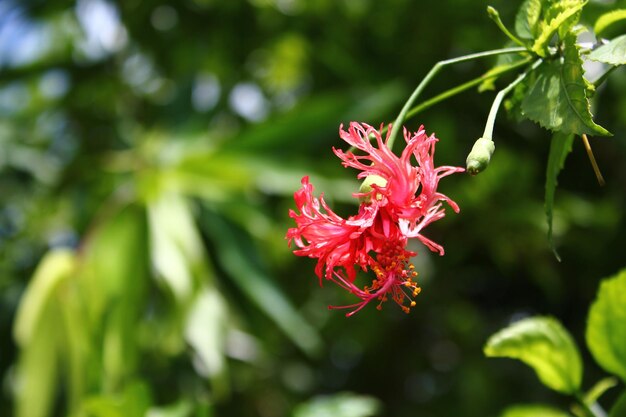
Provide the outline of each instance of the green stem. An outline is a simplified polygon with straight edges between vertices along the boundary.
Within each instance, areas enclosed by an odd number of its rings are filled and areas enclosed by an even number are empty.
[[[534,62],[530,68],[518,76],[513,82],[503,89],[499,91],[495,98],[489,113],[484,132],[482,138],[488,139],[492,139],[493,128],[498,110],[503,99],[506,94],[507,94],[517,85],[532,71],[538,67],[543,61],[542,59],[538,59],[538,60]]]
[[[510,48],[507,48],[477,53],[451,59],[440,61],[436,63],[422,80],[411,95],[403,107],[393,124],[388,143],[389,148],[392,148],[394,142],[399,132],[408,112],[425,87],[438,72],[444,67],[448,65],[491,56],[503,54],[521,53],[527,51],[527,49],[523,47],[514,47]]]
[[[528,58],[496,69],[493,71],[488,72],[465,83],[450,89],[414,107],[406,114],[405,121],[436,104],[473,87],[489,79],[496,78],[502,74],[511,71],[527,64],[531,60]],[[386,126],[381,130],[381,135],[384,135],[388,131],[388,126]]]
[[[587,404],[582,393],[577,391],[574,396],[578,404],[582,409],[588,417],[607,417],[606,412],[598,405],[600,404],[594,403],[591,407]]]
[[[491,6],[487,6],[487,11],[489,16],[496,24],[501,31],[510,39],[515,43],[521,46],[524,46],[523,42],[513,35],[505,26],[501,20],[499,13],[496,9]]]

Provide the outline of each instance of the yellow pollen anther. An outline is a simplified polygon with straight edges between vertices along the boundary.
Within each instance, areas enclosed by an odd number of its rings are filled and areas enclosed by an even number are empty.
[[[415,301],[411,301],[410,305],[411,307],[415,307],[416,303]]]

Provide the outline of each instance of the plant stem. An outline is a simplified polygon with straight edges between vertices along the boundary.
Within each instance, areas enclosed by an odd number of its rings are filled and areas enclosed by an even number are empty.
[[[606,413],[598,403],[595,403],[590,406],[585,402],[584,395],[580,392],[576,392],[574,396],[578,404],[582,409],[588,417],[607,417]]]
[[[496,9],[491,6],[488,6],[487,9],[489,16],[496,24],[501,31],[510,39],[515,43],[523,47],[523,42],[513,35],[504,25],[500,18],[499,13]]]
[[[599,86],[605,82],[608,77],[608,76],[619,66],[616,65],[612,66],[603,74],[596,80],[593,83],[595,88],[599,87]]]
[[[596,161],[592,150],[586,134],[582,134],[582,138],[584,145],[586,151],[591,164],[595,174],[598,182],[600,186],[604,186],[605,182]]]
[[[478,53],[450,59],[437,62],[422,80],[411,95],[403,107],[393,124],[389,139],[388,145],[391,149],[399,132],[408,112],[411,108],[418,97],[426,86],[437,73],[445,66],[453,64],[486,57],[504,54],[520,53],[528,51],[523,47],[513,47],[511,48],[507,48],[488,51]]]
[[[534,62],[530,68],[518,76],[513,82],[503,89],[499,91],[495,98],[489,113],[484,132],[482,138],[488,139],[492,139],[493,128],[498,110],[503,99],[505,95],[509,92],[518,84],[532,71],[538,67],[543,61],[542,59],[538,59],[538,60]]]
[[[489,79],[496,78],[502,74],[511,71],[527,64],[531,60],[528,58],[494,70],[493,72],[488,72],[467,82],[446,91],[430,99],[425,101],[409,110],[405,117],[405,121],[413,117],[423,111],[442,101],[471,88]],[[386,126],[381,130],[381,135],[384,135],[388,131],[388,126]]]

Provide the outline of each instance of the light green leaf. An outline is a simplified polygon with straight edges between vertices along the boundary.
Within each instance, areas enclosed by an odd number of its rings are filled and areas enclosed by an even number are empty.
[[[228,391],[228,383],[225,379],[227,375],[226,363],[224,353],[229,320],[226,302],[215,288],[206,287],[198,293],[187,315],[185,326],[185,339],[194,351],[201,364],[202,373],[211,379],[215,396],[224,396]]]
[[[46,307],[53,297],[58,286],[62,281],[70,276],[75,267],[75,255],[71,250],[59,249],[47,253],[38,266],[21,299],[16,315],[14,327],[14,336],[17,344],[23,347],[31,343],[31,339],[40,320],[44,319],[45,311]]]
[[[614,404],[609,413],[609,417],[625,417],[626,415],[626,392],[624,392],[618,399]]]
[[[540,404],[520,404],[518,405],[514,405],[509,407],[500,414],[500,417],[569,417],[570,414],[551,406]]]
[[[582,366],[580,354],[571,336],[556,319],[548,317],[534,317],[518,321],[496,333],[488,340],[484,350],[485,354],[490,357],[505,357],[518,359],[532,367],[543,384],[550,388],[563,393],[573,393],[580,389],[582,374]]]
[[[522,102],[522,110],[525,116],[546,128],[555,132],[578,134],[603,135],[611,135],[608,131],[593,121],[588,98],[588,86],[583,77],[582,61],[580,58],[575,35],[566,36],[564,44],[565,55],[563,60],[557,60],[541,65],[537,70],[537,77],[536,81]]]
[[[54,400],[58,386],[60,362],[59,358],[63,345],[59,335],[63,332],[58,306],[52,303],[48,303],[41,311],[43,315],[35,323],[27,343],[22,346],[16,368],[15,377],[15,417],[46,417],[51,415],[54,408]]]
[[[47,417],[53,408],[54,397],[56,393],[60,362],[60,354],[65,351],[63,336],[65,331],[59,305],[58,290],[74,273],[76,262],[73,251],[61,249],[48,252],[38,266],[21,300],[16,316],[14,327],[14,337],[21,349],[16,371],[16,391],[15,408],[17,417]]]
[[[552,138],[550,146],[550,150],[546,172],[545,199],[545,210],[548,227],[548,242],[559,262],[560,258],[556,250],[553,239],[553,210],[555,190],[558,183],[557,178],[559,173],[562,169],[567,155],[571,152],[574,135],[570,134],[555,133]]]
[[[589,313],[586,334],[587,344],[596,362],[606,371],[617,376],[626,382],[626,268],[615,276],[605,280],[601,284],[596,299],[592,305]]]
[[[578,21],[579,12],[586,3],[578,0],[562,0],[558,2],[555,2],[545,14],[543,19],[547,19],[547,23],[543,24],[539,32],[531,49],[537,54],[542,57],[548,56],[548,46],[553,36],[558,32],[560,37],[564,37],[569,31]]]
[[[294,409],[293,417],[369,417],[378,414],[381,408],[381,402],[374,397],[352,394],[354,393],[341,393],[330,396],[322,396],[314,398],[305,403],[301,404]]]
[[[160,197],[148,203],[148,215],[151,246],[150,251],[151,260],[158,275],[167,285],[174,295],[178,302],[183,304],[189,300],[192,295],[196,282],[194,272],[204,260],[203,246],[187,202],[183,196],[173,192],[163,192]]]
[[[596,35],[598,35],[611,25],[621,20],[626,20],[626,9],[618,9],[606,13],[600,16],[596,21],[594,27],[594,31]]]
[[[265,272],[263,267],[259,263],[259,255],[256,248],[250,242],[250,237],[229,224],[222,218],[205,210],[201,223],[203,229],[215,243],[215,251],[221,265],[233,281],[249,299],[270,317],[291,339],[298,346],[309,355],[316,355],[321,350],[321,341],[317,332],[297,311],[275,285]]]
[[[528,40],[534,39],[537,33],[537,29],[542,9],[542,0],[525,0],[517,12],[515,23],[515,30],[519,37]]]
[[[622,35],[612,40],[607,44],[597,48],[588,55],[588,60],[596,61],[612,65],[622,65],[626,64],[626,35]]]

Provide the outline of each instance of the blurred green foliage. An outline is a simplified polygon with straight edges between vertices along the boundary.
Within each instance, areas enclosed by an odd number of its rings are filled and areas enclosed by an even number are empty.
[[[564,402],[558,394],[542,391],[532,372],[515,363],[494,362],[481,355],[485,339],[513,319],[537,313],[558,316],[576,339],[584,334],[586,313],[601,279],[625,266],[626,202],[626,72],[619,68],[596,93],[595,120],[615,137],[590,139],[608,185],[599,188],[581,144],[577,139],[560,176],[553,209],[553,237],[563,262],[556,262],[547,240],[543,198],[550,134],[530,124],[498,118],[495,138],[498,148],[488,170],[476,178],[456,176],[441,183],[442,191],[460,203],[461,213],[434,224],[427,235],[447,247],[442,259],[420,248],[416,263],[424,290],[410,316],[389,306],[381,312],[368,308],[348,320],[325,306],[350,302],[347,296],[329,286],[320,289],[310,260],[293,257],[284,240],[292,194],[306,174],[341,212],[352,213],[357,181],[333,156],[330,146],[339,146],[338,125],[355,120],[377,125],[391,121],[420,78],[439,60],[502,46],[506,41],[485,13],[486,1],[458,0],[429,3],[414,1],[332,0],[126,0],[7,0],[0,2],[0,327],[1,414],[10,415],[140,416],[249,416],[318,415],[345,409],[345,416],[374,414],[404,416],[495,415],[511,402]],[[408,126],[424,125],[438,136],[437,164],[460,165],[483,127],[493,94],[469,91],[425,112]],[[425,98],[484,73],[494,62],[487,60],[448,68],[427,89]],[[626,6],[623,1],[589,3],[581,20],[588,25],[610,8]],[[509,27],[513,23],[518,2],[492,1]],[[603,375],[584,350],[585,387]],[[605,31],[620,33],[620,21]]]

